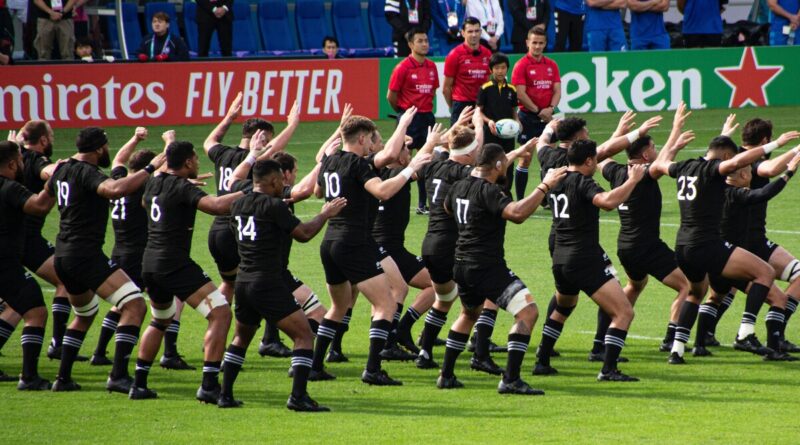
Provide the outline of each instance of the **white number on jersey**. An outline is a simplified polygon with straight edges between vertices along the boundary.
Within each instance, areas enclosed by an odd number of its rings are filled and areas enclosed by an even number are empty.
[[[434,204],[438,195],[438,192],[441,185],[442,181],[441,179],[433,179],[432,182],[435,186],[434,191],[431,202],[431,204]]]
[[[221,166],[219,170],[219,179],[218,190],[221,191],[226,191],[226,192],[230,191],[230,186],[228,183],[231,178],[234,169],[228,167],[228,168]]]
[[[68,206],[69,202],[69,192],[70,194],[69,184],[66,182],[58,180],[60,181],[56,181],[57,195],[57,202],[59,206],[64,207]]]
[[[156,222],[160,221],[162,214],[161,210],[157,203],[157,196],[154,196],[151,202],[151,206],[150,217],[152,221]]]
[[[677,199],[682,201],[684,200],[693,201],[697,196],[697,189],[695,183],[699,177],[695,176],[680,176],[677,180],[678,184]]]
[[[618,206],[618,210],[624,211],[628,211],[629,209],[629,208],[624,202]]]
[[[243,225],[241,216],[235,216],[236,222],[237,220],[238,237],[241,242],[245,237],[249,237],[250,241],[255,241],[256,237],[256,233],[255,226],[254,217],[252,216],[247,217],[247,222]]]
[[[340,186],[340,179],[338,173],[335,172],[331,173],[326,172],[323,174],[325,183],[325,194],[326,198],[334,198],[338,197],[341,191]]]
[[[568,202],[568,198],[565,194],[553,195],[551,193],[550,198],[552,202],[553,211],[553,215],[557,218],[564,219],[569,219],[568,208],[569,204]]]
[[[127,197],[124,197],[113,201],[113,207],[111,213],[111,218],[115,220],[122,220],[122,221],[126,220],[126,203]]]
[[[470,202],[466,199],[456,198],[457,209],[456,210],[456,219],[459,224],[466,224],[467,220],[468,210]]]

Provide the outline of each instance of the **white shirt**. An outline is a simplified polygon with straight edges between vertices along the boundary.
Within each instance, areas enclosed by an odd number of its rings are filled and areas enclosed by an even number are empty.
[[[481,38],[488,41],[491,37],[486,30],[487,24],[492,21],[496,27],[495,36],[499,38],[504,33],[504,26],[503,11],[498,0],[466,0],[465,17],[472,17],[476,18],[481,22],[482,28]]]

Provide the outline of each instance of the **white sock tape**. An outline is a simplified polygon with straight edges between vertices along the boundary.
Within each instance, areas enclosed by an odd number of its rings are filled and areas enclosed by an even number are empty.
[[[72,307],[74,312],[76,316],[89,317],[93,316],[98,312],[99,308],[100,299],[98,295],[94,295],[90,301],[90,302],[83,306],[78,307],[73,305]]]
[[[165,320],[171,320],[174,316],[176,312],[176,305],[174,297],[169,307],[165,309],[159,309],[155,307],[151,300],[151,314],[154,319]]]
[[[526,307],[534,304],[534,302],[530,295],[530,291],[526,288],[523,288],[516,293],[511,299],[507,305],[506,310],[510,313],[515,316]]]
[[[458,295],[458,291],[457,287],[454,287],[451,291],[445,294],[443,294],[435,293],[435,296],[438,301],[447,302],[451,302],[456,299]]]

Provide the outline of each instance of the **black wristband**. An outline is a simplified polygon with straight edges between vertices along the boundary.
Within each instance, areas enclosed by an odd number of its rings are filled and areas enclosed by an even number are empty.
[[[151,164],[148,164],[147,166],[142,169],[149,174],[155,173],[156,167]]]
[[[793,177],[793,176],[795,172],[790,170],[787,170],[785,173],[785,175],[789,178]]]

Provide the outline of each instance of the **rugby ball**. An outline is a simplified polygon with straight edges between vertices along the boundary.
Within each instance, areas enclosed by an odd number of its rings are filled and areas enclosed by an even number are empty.
[[[497,136],[502,139],[512,139],[516,137],[520,132],[521,128],[519,123],[515,120],[511,119],[502,119],[495,123],[496,126]]]

